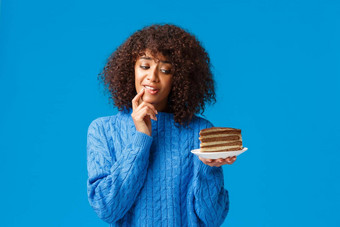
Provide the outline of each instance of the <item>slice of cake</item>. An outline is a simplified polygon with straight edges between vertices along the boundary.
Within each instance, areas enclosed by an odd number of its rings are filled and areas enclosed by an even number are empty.
[[[223,127],[212,127],[210,128],[204,129],[200,131],[200,136],[199,138],[201,142],[200,145],[200,151],[203,152],[217,152],[232,151],[241,150],[243,149],[242,144],[241,130],[239,129]]]

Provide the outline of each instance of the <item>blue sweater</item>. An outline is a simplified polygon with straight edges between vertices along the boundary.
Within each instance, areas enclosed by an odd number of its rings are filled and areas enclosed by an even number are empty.
[[[210,122],[195,115],[188,127],[175,127],[172,113],[158,112],[157,121],[152,121],[152,137],[136,130],[131,115],[131,110],[111,116],[101,117],[91,122],[87,133],[88,199],[90,204],[99,217],[113,226],[220,226],[226,218],[229,207],[228,191],[224,189],[223,171],[221,167],[211,167],[205,164],[189,151],[199,148],[200,144],[198,137],[201,129],[212,127]]]

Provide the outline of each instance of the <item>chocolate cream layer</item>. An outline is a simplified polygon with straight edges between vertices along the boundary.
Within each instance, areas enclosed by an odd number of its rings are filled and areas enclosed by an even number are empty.
[[[241,150],[243,149],[242,144],[241,129],[227,128],[214,127],[212,128],[205,129],[200,132],[200,137],[201,143],[200,148],[201,152],[217,152],[228,151]]]

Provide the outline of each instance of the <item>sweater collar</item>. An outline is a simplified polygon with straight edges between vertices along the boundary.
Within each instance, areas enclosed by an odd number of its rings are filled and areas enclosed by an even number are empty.
[[[168,117],[173,118],[174,114],[173,113],[163,112],[158,111],[158,114],[155,116],[159,117],[157,116]],[[132,111],[132,108],[127,108],[129,109],[123,109],[123,111],[118,111],[121,112],[122,114],[126,114],[131,115]]]

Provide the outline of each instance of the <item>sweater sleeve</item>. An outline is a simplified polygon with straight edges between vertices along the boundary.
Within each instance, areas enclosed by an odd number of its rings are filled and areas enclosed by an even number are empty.
[[[228,191],[224,187],[224,182],[223,171],[222,167],[212,167],[205,164],[196,156],[194,156],[194,170],[193,189],[195,201],[194,204],[195,211],[201,221],[207,226],[220,226],[224,221],[228,213],[229,207],[229,200]],[[213,126],[209,121],[208,124],[205,128]]]
[[[87,139],[87,157],[88,179],[87,183],[88,199],[90,204],[101,219],[109,223],[117,221],[123,217],[132,206],[145,180],[148,166],[150,149],[152,141],[152,137],[137,131],[136,132],[130,144],[128,144],[122,152],[122,156],[116,160],[111,155],[115,151],[110,151],[108,145],[104,128],[100,121],[96,120],[89,125]]]

